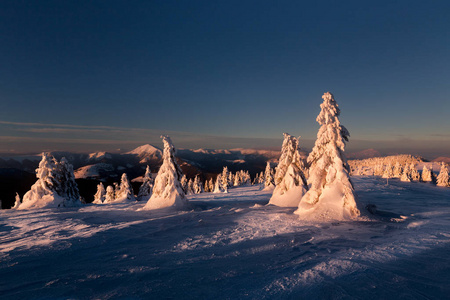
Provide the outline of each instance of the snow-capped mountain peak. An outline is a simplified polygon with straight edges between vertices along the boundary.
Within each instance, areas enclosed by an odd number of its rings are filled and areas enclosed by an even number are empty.
[[[146,160],[155,159],[161,159],[162,157],[162,151],[159,149],[149,144],[145,144],[136,148],[133,150],[126,153],[127,154],[135,155],[141,159],[141,162],[145,162]]]

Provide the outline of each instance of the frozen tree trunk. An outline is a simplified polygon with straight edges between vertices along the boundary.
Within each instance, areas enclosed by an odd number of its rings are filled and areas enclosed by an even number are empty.
[[[301,199],[308,189],[306,179],[304,173],[305,172],[303,164],[300,157],[298,146],[298,139],[284,132],[284,139],[278,166],[277,165],[275,176],[275,185],[276,185],[269,203],[275,205],[283,207],[297,207]]]
[[[162,136],[164,145],[163,158],[163,162],[157,175],[155,181],[152,195],[144,208],[148,210],[169,207],[182,208],[186,208],[188,205],[185,194],[180,182],[183,174],[175,159],[175,149],[170,138],[167,136]]]
[[[321,125],[317,137],[314,147],[308,158],[308,163],[310,167],[308,181],[310,188],[302,198],[295,213],[299,215],[301,219],[326,220],[341,220],[354,218],[360,215],[360,211],[357,208],[354,189],[349,176],[349,167],[344,153],[345,145],[345,141],[348,141],[349,133],[345,127],[341,125],[338,117],[340,113],[338,106],[331,93],[325,93],[322,97],[324,101],[321,105],[321,111],[316,121]]]

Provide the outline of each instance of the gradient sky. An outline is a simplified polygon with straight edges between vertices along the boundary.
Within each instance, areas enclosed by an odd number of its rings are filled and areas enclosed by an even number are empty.
[[[129,149],[144,143],[161,144],[159,134],[170,133],[177,148],[280,148],[283,132],[301,136],[305,150],[312,147],[319,125],[315,122],[323,92],[332,91],[341,109],[341,121],[352,134],[347,151],[374,148],[386,153],[401,152],[433,157],[450,154],[450,103],[447,94],[450,83],[450,1],[108,1],[0,1],[0,152],[36,152],[52,149],[82,151]]]

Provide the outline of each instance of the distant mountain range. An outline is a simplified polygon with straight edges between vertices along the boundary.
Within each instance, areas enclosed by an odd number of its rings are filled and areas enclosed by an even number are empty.
[[[380,152],[374,149],[367,149],[357,152],[355,152],[346,154],[348,160],[349,159],[364,159],[376,157],[380,157],[382,156]]]
[[[93,179],[105,181],[119,180],[121,173],[127,173],[130,179],[142,176],[148,164],[152,171],[156,174],[162,161],[162,150],[154,146],[147,144],[128,152],[120,154],[104,152],[98,152],[86,154],[81,153],[61,152],[50,152],[58,160],[65,156],[74,167],[76,179]],[[228,166],[229,170],[235,172],[241,170],[247,170],[252,174],[263,171],[268,160],[275,165],[280,154],[280,151],[274,151],[247,149],[220,150],[204,149],[198,149],[194,150],[186,149],[179,149],[176,154],[179,163],[184,173],[189,177],[193,177],[199,173],[204,177],[210,177],[221,172],[224,166]],[[14,169],[31,173],[34,173],[41,159],[41,155],[29,155],[4,158],[0,158],[0,169]]]
[[[136,192],[148,164],[153,173],[157,172],[162,162],[162,151],[157,147],[147,144],[125,153],[96,152],[92,153],[50,152],[58,161],[64,156],[74,167],[74,171],[81,194],[86,200],[91,201],[99,181],[109,184],[120,181],[121,173],[127,173],[128,177],[132,182]],[[226,165],[230,171],[248,170],[252,177],[264,170],[268,161],[273,167],[277,165],[280,154],[280,151],[245,149],[217,150],[211,149],[178,149],[176,154],[179,165],[189,179],[199,174],[202,180],[214,178]],[[3,207],[10,207],[14,202],[14,196],[17,191],[21,197],[36,180],[35,171],[41,159],[41,154],[6,157],[0,158],[0,200],[3,200]],[[363,159],[383,156],[377,150],[369,149],[347,154],[348,159]],[[450,158],[440,157],[432,161],[450,163]],[[306,159],[307,153],[302,152],[302,156]]]

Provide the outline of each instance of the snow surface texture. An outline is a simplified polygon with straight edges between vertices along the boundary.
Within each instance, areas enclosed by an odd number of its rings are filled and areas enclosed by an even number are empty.
[[[356,205],[353,186],[349,176],[349,169],[346,158],[344,154],[345,143],[348,139],[349,133],[345,127],[341,125],[339,119],[340,111],[336,102],[332,94],[328,92],[322,96],[324,102],[320,105],[321,111],[316,120],[321,126],[317,135],[317,139],[313,148],[307,159],[309,167],[309,172],[308,183],[310,188],[302,198],[295,213],[299,215],[301,219],[307,220],[316,219],[330,219],[339,220],[350,219],[359,216],[360,212]]]
[[[164,145],[163,158],[163,162],[157,175],[154,183],[153,192],[144,209],[148,210],[157,209],[168,207],[181,208],[186,208],[188,204],[185,195],[185,193],[181,185],[180,181],[182,177],[182,172],[175,159],[175,149],[170,138],[167,136],[162,136]]]
[[[402,182],[398,179],[387,180],[376,177],[356,177],[353,181],[361,203],[377,205],[379,210],[387,211],[371,218],[361,217],[356,221],[323,223],[305,222],[292,213],[293,209],[266,205],[272,193],[260,191],[258,186],[233,188],[226,194],[204,193],[187,197],[194,208],[190,211],[159,210],[155,211],[138,211],[145,203],[140,202],[116,203],[109,205],[88,205],[74,208],[0,211],[0,294],[2,299],[180,299],[446,299],[450,293],[450,211],[448,203],[450,189],[412,182]]]

